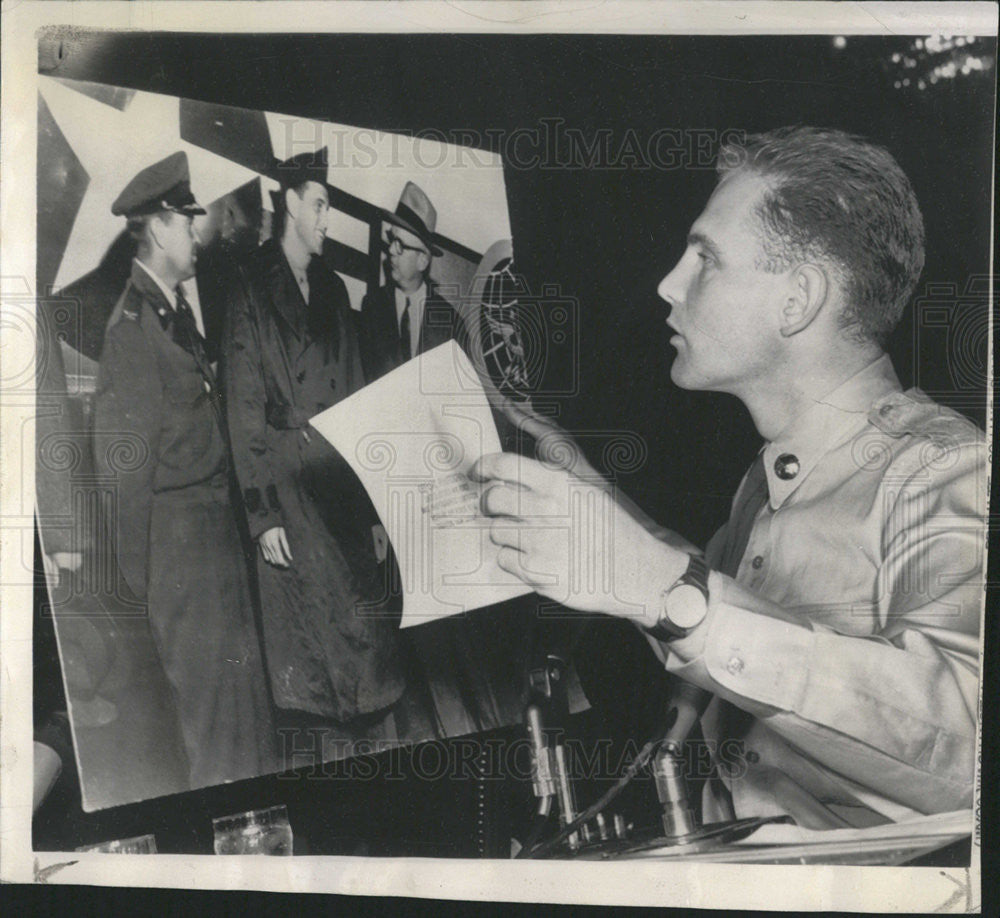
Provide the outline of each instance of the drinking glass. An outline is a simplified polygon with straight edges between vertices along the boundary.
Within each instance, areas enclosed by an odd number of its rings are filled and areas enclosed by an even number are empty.
[[[76,851],[89,851],[107,853],[134,854],[157,854],[157,849],[154,835],[149,834],[130,838],[106,841],[101,843],[78,847]]]
[[[215,854],[254,854],[278,856],[290,856],[293,852],[293,836],[285,805],[281,805],[213,819],[214,847]]]

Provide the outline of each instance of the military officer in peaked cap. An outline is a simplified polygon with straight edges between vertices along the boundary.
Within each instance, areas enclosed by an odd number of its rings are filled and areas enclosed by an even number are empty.
[[[193,216],[205,213],[192,195],[186,154],[178,152],[136,174],[114,202],[111,212],[124,217],[138,248],[130,279],[110,319],[99,368],[95,423],[95,451],[98,468],[117,482],[118,498],[113,521],[120,570],[133,593],[147,603],[150,625],[176,705],[193,788],[263,773],[276,767],[274,730],[245,564],[230,492],[231,460],[212,367],[180,284],[194,275],[196,250]]]

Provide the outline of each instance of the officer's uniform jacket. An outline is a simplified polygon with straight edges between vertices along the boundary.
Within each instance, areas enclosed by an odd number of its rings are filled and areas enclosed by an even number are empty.
[[[972,423],[914,389],[902,392],[888,357],[882,357],[804,413],[780,439],[762,450],[770,498],[756,519],[735,579],[711,572],[708,616],[689,635],[668,645],[654,642],[669,670],[717,694],[702,723],[722,781],[711,781],[705,801],[707,821],[738,817],[791,813],[802,826],[821,828],[869,824],[972,807],[981,620],[983,607],[987,464],[984,436]],[[727,531],[725,526],[707,546],[709,565],[719,562]],[[798,459],[799,473],[787,478],[789,455]]]
[[[211,370],[180,344],[180,332],[170,305],[152,277],[139,265],[134,263],[129,283],[112,313],[100,362],[95,427],[95,457],[98,469],[112,477],[117,486],[118,560],[123,575],[136,597],[145,598],[147,589],[150,519],[154,494],[200,485],[225,488],[228,465],[227,452]]]
[[[137,262],[107,332],[98,375],[94,438],[96,466],[114,488],[115,501],[107,508],[123,576],[136,597],[146,601],[150,628],[174,700],[193,788],[271,772],[277,767],[274,731],[247,572],[230,487],[228,451],[214,377],[194,328],[175,312],[155,280]]]

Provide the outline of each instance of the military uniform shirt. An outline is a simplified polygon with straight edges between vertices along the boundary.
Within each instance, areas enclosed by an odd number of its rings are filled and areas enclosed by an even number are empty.
[[[702,722],[725,792],[713,781],[706,796],[706,821],[731,818],[728,796],[737,817],[791,813],[800,825],[813,828],[859,826],[972,807],[981,620],[983,608],[987,457],[983,434],[970,422],[916,390],[902,392],[888,357],[883,356],[808,410],[763,451],[770,498],[757,517],[735,579],[711,572],[708,615],[689,635],[668,645],[652,642],[670,671],[717,694]],[[727,531],[724,526],[707,547],[709,564],[717,563]],[[788,455],[798,459],[798,473],[781,478],[776,471]]]

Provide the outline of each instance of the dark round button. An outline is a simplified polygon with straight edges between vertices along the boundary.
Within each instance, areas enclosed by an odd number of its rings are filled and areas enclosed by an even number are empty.
[[[753,558],[751,563],[754,570],[759,570],[762,566],[764,560],[762,556],[758,555]]]
[[[783,480],[790,480],[795,478],[800,470],[799,460],[794,454],[782,454],[776,459],[774,467],[776,475]]]
[[[746,754],[746,758],[747,762],[751,765],[756,764],[760,761],[760,755],[756,751],[752,750],[748,750]]]
[[[330,387],[332,390],[336,390],[336,379],[332,378],[330,380]]]

